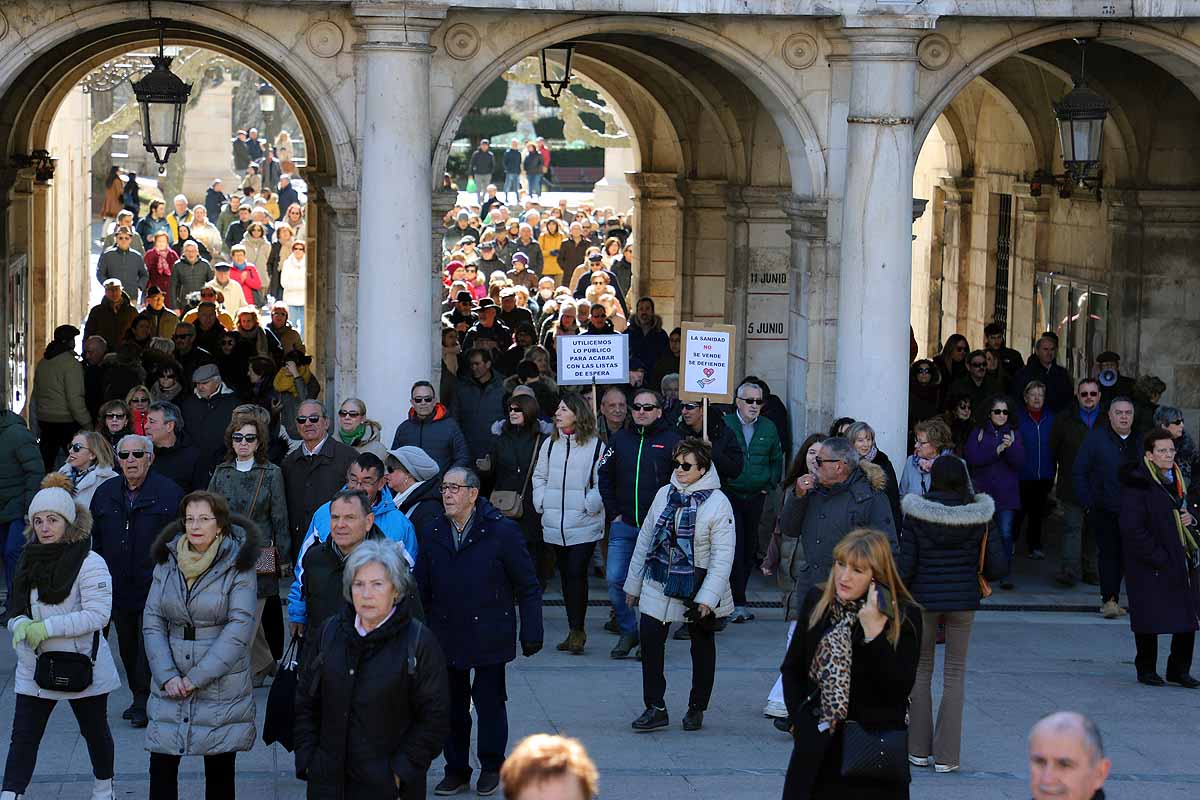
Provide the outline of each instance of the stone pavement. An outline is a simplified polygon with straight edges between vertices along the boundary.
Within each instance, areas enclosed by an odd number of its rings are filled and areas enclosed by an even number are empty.
[[[786,629],[781,609],[759,609],[756,622],[730,628],[718,637],[718,672],[714,698],[701,733],[684,733],[678,726],[686,705],[689,671],[687,643],[668,643],[668,699],[672,728],[651,734],[633,734],[628,725],[641,711],[639,662],[609,660],[607,653],[615,638],[601,630],[608,610],[599,604],[588,611],[588,652],[579,658],[556,652],[553,645],[566,634],[565,612],[548,593],[546,650],[532,659],[519,658],[509,672],[511,742],[536,731],[560,732],[581,737],[599,766],[604,798],[772,798],[780,795],[790,744],[760,713],[782,656]],[[1200,762],[1196,757],[1195,734],[1200,716],[1200,691],[1144,687],[1134,681],[1132,637],[1125,621],[1104,621],[1095,613],[987,611],[978,614],[970,654],[962,770],[949,776],[914,770],[913,798],[998,800],[1029,797],[1023,741],[1030,724],[1049,710],[1071,707],[1092,715],[1100,725],[1115,764],[1110,797],[1157,799],[1200,797]],[[68,709],[58,708],[51,721],[28,798],[87,798],[90,786],[90,769],[85,747]],[[292,777],[292,757],[278,746],[259,746],[238,758],[239,792],[258,800],[304,798],[304,786]],[[124,689],[112,698],[109,711],[117,746],[117,785],[120,797],[145,798],[149,786],[143,735],[118,718],[130,698]],[[0,746],[6,754],[12,715],[12,650],[5,636],[0,648]],[[181,797],[202,797],[202,762],[188,758],[181,771]],[[764,601],[778,598],[763,581],[753,595]],[[261,720],[267,689],[256,691]],[[430,785],[441,778],[441,765],[434,763]],[[592,598],[603,597],[600,581],[593,581]],[[1004,593],[1015,602],[1022,593]]]

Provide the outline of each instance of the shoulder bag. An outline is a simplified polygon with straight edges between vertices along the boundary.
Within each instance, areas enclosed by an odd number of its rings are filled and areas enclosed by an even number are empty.
[[[867,730],[856,720],[842,721],[843,748],[840,772],[844,778],[864,778],[889,783],[906,784],[911,781],[908,759],[908,730],[901,729]]]
[[[50,691],[73,693],[86,690],[93,683],[93,670],[99,644],[99,630],[93,633],[90,655],[86,655],[72,651],[50,651],[39,654],[36,663],[34,677],[35,682],[40,688]]]
[[[520,491],[494,489],[489,497],[489,501],[501,514],[510,519],[520,519],[523,515],[523,501],[540,448],[542,437],[538,435],[533,450],[529,467]]]
[[[262,548],[259,552],[255,566],[256,575],[261,575],[274,577],[279,574],[278,559],[278,551],[274,541],[274,532],[272,531],[270,545]],[[267,470],[262,469],[260,475],[254,495],[246,513],[248,519],[253,520],[253,513]]]
[[[988,581],[983,575],[986,551],[990,526],[985,526],[985,533],[981,544],[978,562],[977,573],[977,577],[981,598],[989,598],[992,594],[992,589]]]

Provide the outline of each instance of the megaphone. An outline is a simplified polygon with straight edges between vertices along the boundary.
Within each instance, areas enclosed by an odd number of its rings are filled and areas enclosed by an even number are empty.
[[[1105,388],[1110,388],[1116,384],[1119,376],[1116,370],[1111,369],[1105,369],[1099,372],[1097,379],[1101,386]]]

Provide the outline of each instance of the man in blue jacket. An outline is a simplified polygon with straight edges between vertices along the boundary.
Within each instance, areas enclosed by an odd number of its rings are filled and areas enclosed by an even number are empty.
[[[541,650],[544,637],[540,586],[520,528],[480,496],[480,477],[470,469],[454,467],[444,475],[441,488],[444,510],[419,555],[415,572],[428,622],[446,657],[450,691],[451,734],[445,745],[445,777],[434,790],[437,795],[454,795],[469,786],[472,769],[470,765],[471,704],[473,699],[479,727],[477,748],[481,771],[476,790],[481,797],[496,792],[508,738],[504,665],[515,659],[516,626],[514,596],[520,619],[520,639],[523,654],[529,658]]]
[[[113,586],[111,619],[116,629],[120,654],[133,696],[133,704],[122,714],[136,729],[148,726],[146,708],[150,687],[150,673],[143,642],[142,613],[152,581],[153,565],[150,552],[153,543],[163,528],[177,517],[183,493],[178,484],[152,470],[154,455],[152,442],[148,437],[130,434],[122,438],[116,448],[117,464],[122,474],[106,481],[97,488],[91,501],[93,549],[104,558],[112,577]]]
[[[1108,413],[1108,426],[1097,426],[1085,438],[1076,458],[1073,469],[1073,486],[1078,503],[1084,509],[1086,522],[1097,543],[1102,603],[1100,610],[1105,618],[1114,619],[1127,614],[1118,604],[1123,573],[1122,552],[1119,525],[1121,487],[1118,476],[1123,467],[1141,457],[1141,450],[1132,434],[1134,407],[1130,398],[1118,397],[1111,402]]]
[[[643,388],[635,394],[631,406],[634,425],[613,433],[600,463],[598,482],[607,515],[612,519],[607,557],[606,576],[611,603],[621,637],[609,655],[615,659],[626,658],[638,643],[637,613],[626,605],[624,585],[640,528],[658,490],[671,480],[673,450],[682,437],[662,419],[662,399],[658,392]]]

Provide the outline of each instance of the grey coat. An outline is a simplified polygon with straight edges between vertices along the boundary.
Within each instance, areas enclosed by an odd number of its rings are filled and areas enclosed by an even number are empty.
[[[256,737],[256,721],[250,669],[249,646],[253,638],[256,603],[255,565],[260,534],[247,518],[232,515],[232,533],[223,538],[214,564],[188,590],[175,556],[177,539],[183,532],[179,520],[165,527],[151,549],[156,564],[143,618],[145,649],[152,676],[146,748],[151,752],[176,755],[208,755],[251,750]],[[187,677],[197,689],[184,701],[166,697],[162,687],[174,677]]]
[[[265,548],[273,545],[278,548],[277,563],[281,565],[293,563],[286,497],[281,468],[269,462],[255,463],[249,472],[238,472],[234,461],[226,461],[215,468],[208,490],[225,497],[232,512],[248,517],[261,534],[258,546]],[[264,598],[278,595],[280,582],[278,576],[257,575],[257,597]]]

